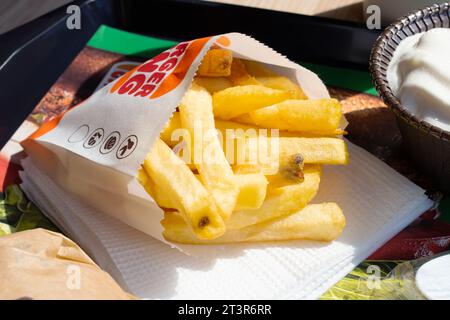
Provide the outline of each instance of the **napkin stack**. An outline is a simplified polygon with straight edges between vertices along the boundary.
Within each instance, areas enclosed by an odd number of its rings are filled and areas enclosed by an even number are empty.
[[[193,255],[188,255],[128,226],[117,220],[82,203],[59,187],[45,175],[28,159],[23,160],[22,187],[32,201],[69,236],[74,240],[105,270],[126,290],[142,298],[153,299],[316,299],[363,260],[433,205],[432,201],[428,199],[423,190],[362,149],[348,142],[351,163],[347,166],[325,166],[319,193],[312,203],[335,202],[340,205],[347,219],[347,225],[341,237],[332,243],[324,243],[309,241],[294,241],[274,243],[244,244],[204,246]]]

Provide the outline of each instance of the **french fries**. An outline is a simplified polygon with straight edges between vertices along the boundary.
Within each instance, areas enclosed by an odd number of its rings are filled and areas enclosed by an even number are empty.
[[[231,66],[231,72],[229,78],[232,83],[234,86],[255,85],[260,85],[262,84],[258,81],[252,76],[247,72],[245,64],[239,59],[234,59]]]
[[[301,155],[305,164],[317,164],[340,165],[348,164],[348,156],[347,147],[343,139],[326,137],[314,138],[289,137],[281,137],[279,140],[280,158],[287,157],[297,154]],[[292,151],[296,149],[296,153]],[[281,159],[279,163],[282,163]]]
[[[272,76],[268,77],[259,77],[255,78],[259,83],[267,87],[280,90],[288,91],[292,99],[307,99],[307,97],[301,88],[293,82],[286,77],[278,76]]]
[[[277,128],[281,130],[303,132],[315,131],[322,132],[334,132],[338,129],[342,115],[340,103],[334,99],[322,99],[318,100],[287,100],[277,104],[255,110],[246,115],[236,119],[237,122],[241,121],[262,127],[271,128]]]
[[[290,94],[292,99],[307,99],[307,96],[299,86],[286,77],[280,76],[276,74],[272,71],[266,68],[261,64],[253,61],[245,60],[241,60],[245,67],[245,69],[258,83],[270,88],[288,91]]]
[[[197,75],[207,77],[218,77],[229,76],[231,73],[231,67],[233,59],[231,51],[222,49],[212,49],[207,52],[202,61],[197,72]]]
[[[236,205],[237,198],[239,194],[239,188],[237,184],[232,170],[224,154],[219,140],[216,134],[213,114],[212,109],[212,99],[207,90],[199,86],[194,83],[183,98],[179,106],[180,118],[182,127],[188,130],[192,138],[193,159],[202,181],[206,188],[210,191],[223,218],[226,220],[230,217]]]
[[[249,74],[255,77],[274,77],[278,76],[277,74],[266,67],[260,63],[254,61],[248,60],[241,60],[244,64]]]
[[[249,112],[278,103],[290,98],[289,92],[285,91],[268,88],[260,85],[246,85],[244,86],[239,86],[231,87],[221,91],[217,92],[213,95],[213,105],[215,118],[216,117],[223,120],[228,120]]]
[[[266,177],[262,172],[254,172],[256,173],[239,174],[235,174],[236,181],[239,187],[239,194],[238,196],[235,210],[257,209],[261,207],[266,197],[268,181]]]
[[[174,139],[174,137],[172,137],[172,133],[176,130],[181,128],[181,123],[180,116],[179,112],[175,112],[170,120],[168,121],[160,134],[160,139],[162,140],[168,145],[172,147],[176,145],[176,144],[180,142],[178,139]]]
[[[322,165],[343,165],[349,162],[345,141],[339,137],[345,133],[340,127],[343,118],[340,103],[333,99],[323,99],[311,100],[298,84],[286,77],[257,62],[233,58],[232,52],[224,49],[211,49],[204,57],[192,84],[178,106],[178,110],[168,122],[144,162],[136,177],[147,192],[166,213],[161,222],[164,228],[164,238],[173,242],[192,244],[220,244],[242,242],[280,241],[302,239],[322,241],[332,241],[340,235],[345,225],[345,218],[337,203],[310,204],[319,189]]]
[[[232,162],[236,168],[254,165],[258,166],[261,171],[267,175],[272,175],[280,171],[287,170],[294,173],[298,173],[299,166],[303,164],[327,164],[340,165],[348,163],[348,154],[346,145],[342,139],[325,137],[315,138],[291,137],[272,137],[264,138],[256,137],[252,138],[239,139],[234,145],[228,144],[235,147]],[[260,141],[266,141],[266,144],[271,147],[264,153],[261,147]],[[272,147],[278,144],[278,148]],[[260,156],[263,152],[266,156]]]
[[[227,229],[239,229],[244,227],[276,218],[282,216],[291,214],[300,210],[310,202],[316,194],[319,188],[321,171],[320,166],[312,166],[305,169],[304,176],[304,181],[300,183],[293,183],[278,187],[272,188],[269,183],[266,199],[263,204],[259,209],[253,210],[240,210],[235,212],[227,222]]]
[[[151,151],[146,157],[143,165],[146,172],[155,184],[155,188],[159,189],[160,192],[165,193],[171,196],[170,200],[175,206],[177,210],[181,213],[196,236],[201,239],[212,239],[222,235],[225,231],[225,225],[223,220],[209,194],[205,187],[196,179],[194,175],[180,158],[174,154],[172,150],[162,141],[157,139]]]
[[[344,215],[338,205],[334,203],[310,204],[300,211],[291,215],[285,216],[259,224],[251,225],[241,229],[228,229],[224,235],[211,241],[204,241],[200,240],[194,236],[180,215],[176,213],[166,213],[162,223],[164,230],[164,237],[169,241],[188,244],[220,244],[244,242],[258,242],[294,240],[301,239],[319,241],[331,241],[337,238],[342,232],[346,223]]]
[[[251,172],[249,173],[241,173],[235,174],[235,179],[239,189],[239,193],[236,204],[235,210],[256,209],[260,208],[266,198],[268,179],[260,172]],[[140,182],[148,193],[161,207],[169,209],[176,209],[175,205],[164,191],[155,187],[155,184],[146,173],[144,169],[139,169],[137,177],[138,181]],[[202,184],[203,181],[199,174],[195,174],[195,176]]]
[[[216,129],[220,131],[223,136],[225,137],[227,132],[225,131],[228,129],[230,133],[234,135],[237,130],[248,131],[246,130],[252,129],[256,130],[261,129],[256,126],[251,125],[247,125],[237,122],[216,119],[215,122]]]
[[[229,121],[225,120],[215,119],[215,127],[222,135],[224,139],[228,136],[230,137],[238,137],[240,132],[248,133],[248,130],[254,130],[257,136],[260,129],[265,129],[269,134],[271,129],[259,127],[253,124],[246,124],[241,122]],[[176,130],[181,128],[181,124],[179,112],[175,112],[164,128],[159,137],[167,144],[172,147],[180,142],[179,136],[171,136]],[[345,131],[339,129],[332,131],[312,131],[306,132],[284,131],[278,131],[279,137],[302,137],[307,138],[332,137],[344,135]],[[249,116],[249,114],[245,114],[237,118],[242,118],[245,116]],[[249,123],[253,122],[251,119]],[[215,79],[214,77],[209,79]]]
[[[260,129],[263,128],[268,130],[273,129],[279,130],[279,136],[282,137],[332,137],[345,135],[346,133],[344,130],[340,129],[320,131],[321,130],[302,131],[298,131],[290,129],[286,129],[282,130],[274,127],[270,128],[264,127],[260,125],[256,125],[254,120],[251,117],[249,113],[246,113],[234,118],[230,121],[225,121],[216,119],[216,124],[219,129],[221,127],[219,123],[233,123],[232,127],[238,127],[240,126],[248,128]],[[284,123],[279,126],[285,127]],[[273,122],[277,121],[276,119],[272,119]]]
[[[144,188],[149,195],[155,200],[158,205],[164,208],[170,208],[174,209],[178,207],[171,201],[171,199],[168,194],[159,190],[159,189],[155,187],[155,183],[149,177],[144,168],[140,168],[138,172],[137,179]]]
[[[193,81],[200,86],[205,88],[211,94],[213,94],[219,91],[221,91],[233,86],[233,85],[229,78],[227,77],[198,77]]]

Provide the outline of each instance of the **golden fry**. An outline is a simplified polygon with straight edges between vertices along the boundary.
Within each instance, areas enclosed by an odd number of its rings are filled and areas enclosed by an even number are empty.
[[[335,99],[320,99],[318,100],[287,100],[277,104],[255,110],[246,115],[240,117],[234,120],[241,122],[253,124],[261,127],[272,128],[277,128],[281,130],[303,132],[336,132],[340,124],[342,115],[340,102]]]
[[[211,192],[212,196],[224,219],[227,220],[231,215],[235,207],[239,191],[234,174],[226,158],[219,140],[216,133],[212,108],[212,99],[207,90],[199,86],[194,83],[183,98],[179,106],[180,119],[182,127],[188,130],[192,138],[192,142],[191,147],[194,163],[206,188]]]
[[[321,171],[320,166],[309,166],[305,168],[304,177],[304,182],[291,184],[277,188],[271,188],[269,183],[266,199],[263,204],[259,209],[251,210],[239,210],[233,213],[232,217],[227,222],[227,229],[239,229],[244,227],[276,218],[282,216],[291,214],[300,210],[310,202],[316,194],[319,188]]]
[[[265,175],[260,172],[253,172],[249,173],[243,173],[235,174],[236,183],[239,188],[239,193],[236,204],[235,210],[254,209],[258,209],[262,204],[266,196],[267,191],[268,181]],[[199,174],[195,174],[196,178],[203,184],[203,181]]]
[[[341,165],[348,164],[348,156],[347,147],[344,140],[339,138],[332,138],[328,137],[314,138],[288,137],[281,137],[279,140],[280,157],[289,157],[293,155],[299,154],[302,156],[304,164],[328,164]]]
[[[291,99],[308,99],[308,98],[301,88],[296,84],[286,77],[280,76],[272,76],[268,77],[257,77],[256,80],[263,85],[270,88],[286,91],[290,93]]]
[[[270,128],[265,128],[269,130],[272,129],[276,129],[280,130],[278,135],[281,137],[326,137],[341,136],[347,134],[344,130],[340,129],[320,131],[318,130],[313,130],[305,132],[291,130],[287,131],[286,129],[283,130],[275,126],[276,120],[274,118],[274,126]],[[237,127],[236,123],[248,128],[255,128],[257,129],[264,128],[262,125],[256,125],[254,120],[253,120],[248,112],[232,119],[232,121],[226,121],[232,123],[234,123]],[[280,126],[285,127],[285,123],[281,123]],[[270,106],[263,109],[270,109]],[[216,124],[220,120],[216,120]]]
[[[234,59],[232,63],[231,69],[231,73],[229,77],[230,80],[234,86],[255,85],[260,85],[262,84],[258,81],[252,76],[247,72],[245,65],[240,59]]]
[[[254,61],[246,60],[241,60],[244,64],[248,73],[254,77],[258,78],[259,77],[274,77],[278,76],[276,73],[271,70],[270,70],[262,64],[258,62]]]
[[[233,59],[232,52],[228,50],[224,49],[212,49],[207,52],[202,61],[198,69],[197,74],[198,76],[213,77],[220,77],[229,76],[231,73],[231,67]]]
[[[308,99],[306,95],[300,87],[300,86],[295,83],[286,77],[281,76],[270,70],[262,64],[258,62],[246,60],[242,60],[245,67],[249,74],[255,78],[259,83],[267,87],[287,91],[291,93],[291,99]]]
[[[176,205],[171,201],[169,194],[163,193],[161,189],[155,188],[155,184],[150,178],[147,174],[145,170],[141,167],[138,171],[137,179],[139,183],[143,186],[146,191],[155,201],[160,207],[176,209]]]
[[[300,211],[287,216],[280,217],[263,223],[248,226],[241,229],[230,229],[222,236],[211,241],[202,241],[197,239],[186,225],[181,216],[176,213],[166,213],[162,224],[164,228],[164,236],[170,241],[191,244],[219,244],[245,242],[281,241],[294,240],[333,241],[341,235],[346,223],[344,215],[338,205],[334,203],[310,204]]]
[[[245,172],[245,169],[256,165],[265,175],[284,174],[289,174],[293,180],[297,181],[302,179],[302,168],[303,164],[331,164],[340,165],[348,163],[348,154],[346,145],[343,139],[326,137],[316,138],[286,137],[271,137],[267,138],[255,138],[237,139],[233,147],[235,148],[232,153],[227,150],[227,154],[233,154],[234,157],[228,159],[233,165],[235,172],[240,168],[245,168],[241,172]],[[261,141],[267,142],[261,145]]]
[[[228,120],[249,112],[278,103],[287,99],[290,97],[289,92],[269,88],[257,85],[248,85],[242,86],[233,87],[217,92],[213,96],[214,117],[224,120]]]
[[[230,81],[228,77],[196,77],[194,81],[199,85],[207,90],[211,94],[213,94],[219,91],[221,91],[233,86],[232,82]]]
[[[261,207],[266,197],[267,188],[268,182],[266,177],[260,171],[259,173],[237,174],[235,175],[237,183],[240,189],[239,195],[237,199],[236,210],[257,209]]]
[[[162,140],[168,145],[172,147],[179,143],[178,139],[173,139],[172,134],[175,130],[181,128],[181,122],[179,114],[179,112],[175,112],[172,116],[172,118],[168,121],[160,134],[160,139]]]
[[[180,158],[161,140],[157,139],[151,151],[146,157],[143,165],[146,172],[151,179],[155,184],[155,189],[164,194],[170,195],[170,200],[188,223],[197,237],[203,239],[212,239],[222,235],[225,231],[225,224],[214,203],[209,193],[201,183],[196,179],[194,175]]]
[[[227,132],[226,131],[227,129],[231,130],[230,134],[234,133],[238,130],[242,130],[245,131],[250,129],[259,130],[260,128],[256,126],[252,125],[246,125],[238,122],[216,119],[215,122],[216,129],[220,131],[225,138]]]

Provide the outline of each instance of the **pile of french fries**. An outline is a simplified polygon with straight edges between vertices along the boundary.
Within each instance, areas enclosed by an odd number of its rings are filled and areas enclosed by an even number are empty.
[[[193,83],[181,101],[177,110],[146,157],[137,177],[140,182],[165,213],[162,223],[166,240],[174,242],[192,244],[207,244],[305,239],[323,241],[332,241],[340,235],[345,225],[345,218],[337,203],[309,204],[318,191],[321,177],[321,165],[341,165],[349,162],[345,143],[341,137],[345,132],[339,128],[342,116],[341,107],[336,99],[309,100],[300,87],[288,78],[277,74],[257,62],[234,58],[230,50],[210,49],[203,59]],[[266,156],[261,156],[261,149],[270,150]],[[219,137],[226,137],[226,143]]]

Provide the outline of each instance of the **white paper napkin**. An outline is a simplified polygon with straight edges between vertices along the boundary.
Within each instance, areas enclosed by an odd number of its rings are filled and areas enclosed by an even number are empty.
[[[308,241],[296,241],[277,243],[241,244],[222,246],[203,246],[201,255],[189,256],[83,204],[63,191],[35,167],[29,159],[23,160],[22,186],[29,197],[53,220],[93,257],[101,267],[112,275],[125,289],[142,298],[155,299],[316,299],[374,251],[432,206],[432,201],[426,197],[423,190],[359,147],[348,142],[351,162],[348,166],[325,166],[319,193],[313,202],[337,202],[342,208],[347,220],[347,226],[342,236],[331,244]]]

